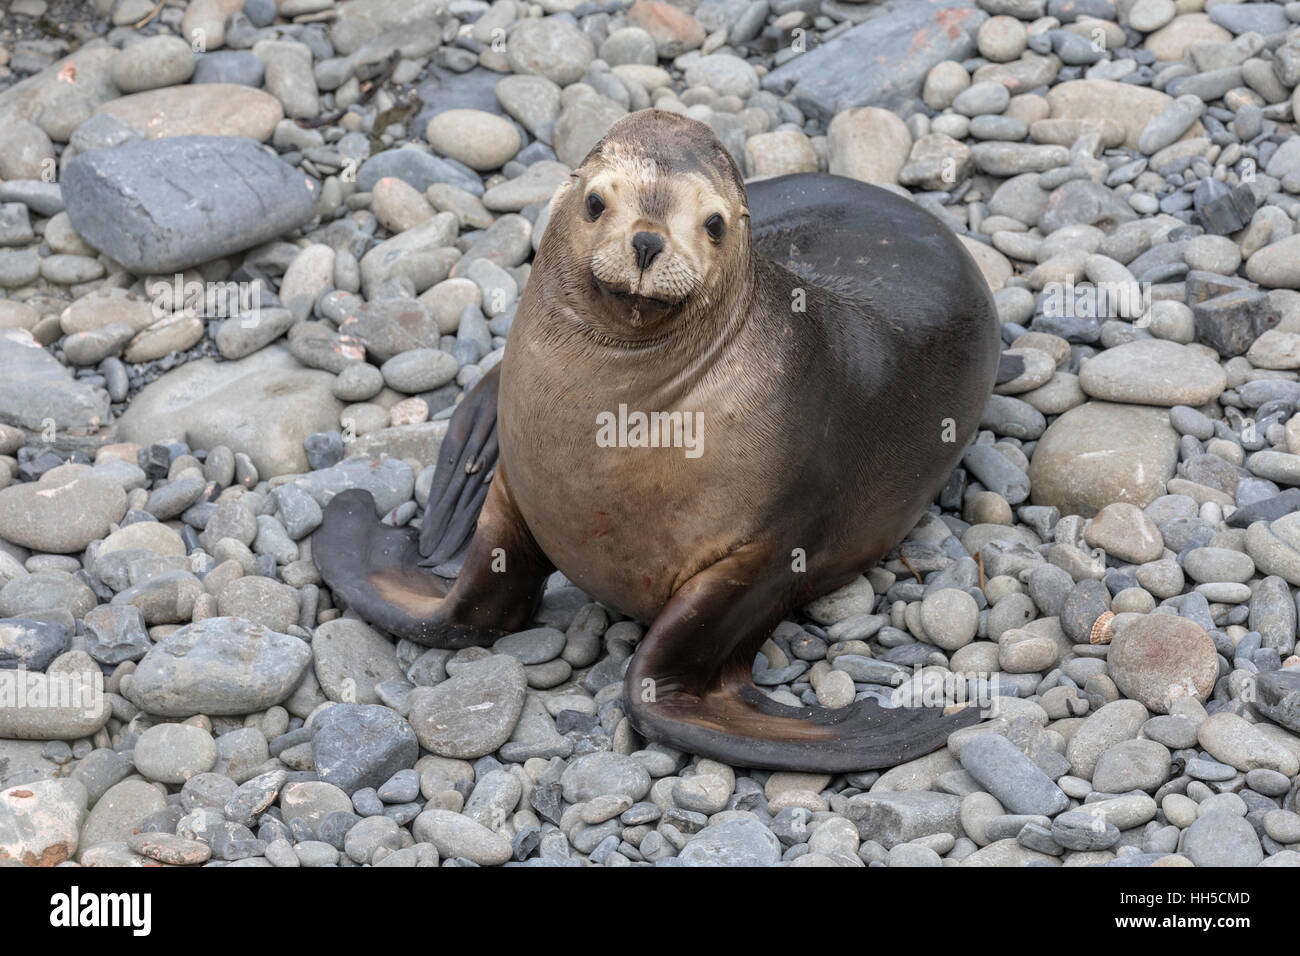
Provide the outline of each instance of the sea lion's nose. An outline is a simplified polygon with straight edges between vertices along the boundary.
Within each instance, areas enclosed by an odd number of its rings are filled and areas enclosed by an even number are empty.
[[[638,266],[641,271],[647,269],[654,259],[664,248],[664,240],[662,236],[653,232],[641,231],[634,235],[631,243],[636,255]]]

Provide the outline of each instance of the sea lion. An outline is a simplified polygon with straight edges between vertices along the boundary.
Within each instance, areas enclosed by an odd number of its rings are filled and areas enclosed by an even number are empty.
[[[831,772],[887,767],[941,747],[951,731],[979,720],[974,707],[946,715],[934,707],[883,708],[870,699],[836,710],[778,704],[750,682],[756,651],[790,611],[855,579],[906,535],[944,484],[974,432],[995,378],[999,354],[996,315],[987,286],[971,257],[937,218],[886,190],[836,176],[800,173],[745,185],[733,160],[706,125],[672,113],[645,109],[617,122],[557,193],[502,361],[464,397],[442,446],[423,532],[380,527],[368,492],[344,491],[328,504],[312,550],[324,582],[363,618],[395,635],[440,648],[483,644],[528,626],[545,581],[556,567],[590,596],[650,625],[626,670],[624,706],[633,724],[645,737],[738,766]],[[459,552],[472,531],[460,575],[451,586],[431,572]]]

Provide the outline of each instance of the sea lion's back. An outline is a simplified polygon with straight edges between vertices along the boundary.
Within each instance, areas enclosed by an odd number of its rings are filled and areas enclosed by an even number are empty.
[[[884,317],[969,335],[994,335],[997,329],[996,312],[986,284],[974,260],[944,223],[921,207],[885,189],[843,177],[826,174],[794,174],[747,184],[753,242],[756,250],[796,274],[861,300]]]
[[[960,241],[942,221],[914,203],[887,190],[847,178],[825,174],[798,174],[757,181],[747,186],[755,251],[793,273],[797,279],[833,292],[815,312],[821,312],[826,344],[848,361],[847,377],[863,386],[866,399],[913,390],[942,394],[953,406],[965,409],[972,429],[993,385],[1000,349],[999,328],[995,306],[983,274]]]

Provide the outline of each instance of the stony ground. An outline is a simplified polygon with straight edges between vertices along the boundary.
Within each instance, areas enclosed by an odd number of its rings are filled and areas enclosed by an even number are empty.
[[[0,21],[0,501],[0,815],[0,863],[283,866],[480,864],[1129,865],[1300,865],[1300,660],[1295,653],[1300,557],[1300,4],[1164,0],[702,0],[595,3],[566,0],[176,0],[12,1]],[[941,500],[886,563],[779,627],[755,664],[756,681],[779,699],[834,705],[939,681],[997,695],[994,719],[953,735],[945,750],[890,771],[831,776],[750,771],[643,744],[620,710],[620,675],[643,630],[556,578],[532,630],[458,654],[392,641],[334,605],[310,561],[310,535],[333,493],[365,486],[389,523],[419,523],[445,421],[463,390],[500,359],[552,192],[615,118],[651,104],[707,121],[750,177],[823,169],[893,188],[941,216],[964,240],[996,294],[1005,350],[996,395]],[[67,688],[102,677],[105,693],[69,700]],[[233,310],[202,295],[224,288],[248,293]]]

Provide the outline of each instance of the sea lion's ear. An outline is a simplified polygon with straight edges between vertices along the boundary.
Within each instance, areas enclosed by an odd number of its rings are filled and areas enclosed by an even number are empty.
[[[563,182],[559,186],[554,193],[550,202],[549,209],[549,216],[553,217],[559,205],[571,189],[577,182],[579,178],[579,174],[575,171]]]

